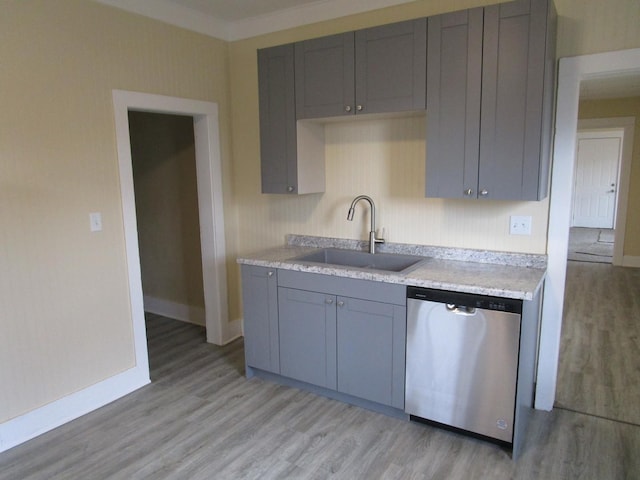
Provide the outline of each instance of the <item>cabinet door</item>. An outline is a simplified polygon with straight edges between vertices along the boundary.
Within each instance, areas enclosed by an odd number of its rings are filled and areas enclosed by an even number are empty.
[[[481,87],[483,10],[479,8],[430,17],[428,21],[427,99],[426,196],[445,198],[476,198],[478,177]]]
[[[335,297],[331,295],[281,287],[278,290],[279,314],[280,351],[280,373],[284,376],[316,385],[336,390],[336,318]]]
[[[405,350],[406,328],[406,308],[401,306],[342,297],[338,297],[337,344],[338,391],[397,408],[404,408]]]
[[[350,32],[295,43],[295,80],[296,118],[301,119],[354,114],[354,33]]]
[[[545,59],[548,48],[547,32],[549,7],[547,0],[519,0],[485,8],[484,27],[482,92],[479,190],[487,192],[484,197],[508,200],[539,200],[541,165],[545,160],[541,155],[543,132],[543,105],[545,78]],[[546,128],[551,129],[547,121]]]
[[[258,50],[259,108],[262,193],[296,193],[297,185],[297,158],[295,104],[294,91],[294,49],[293,44]]]
[[[425,18],[366,29],[355,32],[355,75],[356,113],[373,113],[421,110],[425,109],[427,27]]]
[[[279,374],[279,345],[277,295],[277,270],[269,268],[243,265],[241,270],[242,278],[243,309],[244,319],[244,344],[246,365]]]

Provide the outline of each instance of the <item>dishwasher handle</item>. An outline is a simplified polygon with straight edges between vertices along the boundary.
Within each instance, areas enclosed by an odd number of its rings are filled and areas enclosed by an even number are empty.
[[[451,304],[447,303],[446,306],[447,311],[451,312],[458,315],[469,316],[474,316],[476,313],[476,308],[461,305]]]

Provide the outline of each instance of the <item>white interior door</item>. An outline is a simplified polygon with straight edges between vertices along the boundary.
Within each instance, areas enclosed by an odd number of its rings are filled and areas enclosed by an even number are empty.
[[[614,228],[614,224],[618,187],[618,174],[622,150],[623,130],[609,130],[597,132],[578,132],[576,151],[576,167],[573,204],[572,226],[596,228]]]

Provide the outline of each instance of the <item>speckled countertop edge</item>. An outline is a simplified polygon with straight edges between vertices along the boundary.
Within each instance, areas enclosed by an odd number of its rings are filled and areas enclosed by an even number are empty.
[[[319,248],[341,248],[363,250],[367,248],[368,242],[355,240],[293,235],[286,235],[286,245],[242,256],[237,259],[238,263],[252,265],[391,283],[525,300],[532,300],[541,286],[546,274],[546,255],[541,255],[512,253],[388,243],[380,246],[379,252],[399,253],[426,257],[423,261],[414,268],[402,273],[388,272],[296,261],[298,257]]]

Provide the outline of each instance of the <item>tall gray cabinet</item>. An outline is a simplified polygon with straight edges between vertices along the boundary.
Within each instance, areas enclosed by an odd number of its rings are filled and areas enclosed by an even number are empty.
[[[551,0],[519,0],[483,8],[430,17],[428,27],[427,130],[426,194],[429,197],[478,198],[509,200],[540,200],[547,195],[550,154],[555,62],[555,11]]]
[[[294,86],[294,51],[293,44],[258,50],[259,109],[260,123],[260,144],[262,193],[295,193],[297,189],[297,158],[295,104],[293,96]]]

